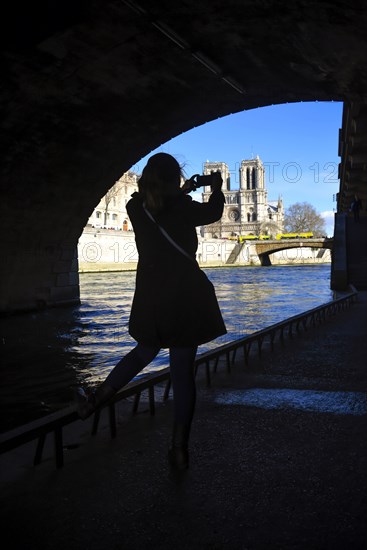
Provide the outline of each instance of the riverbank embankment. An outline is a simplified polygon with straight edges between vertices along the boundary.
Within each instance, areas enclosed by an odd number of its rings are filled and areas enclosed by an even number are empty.
[[[138,259],[138,255],[133,232],[119,231],[86,227],[79,240],[78,247],[79,270],[81,273],[111,271],[127,271],[136,270]],[[197,259],[200,267],[208,267],[255,266],[261,264],[255,245],[250,242],[246,243],[236,252],[237,241],[225,239],[204,239],[200,237],[197,252]],[[330,250],[324,249],[318,249],[307,247],[293,248],[276,252],[271,255],[271,265],[283,265],[322,264],[331,262]]]

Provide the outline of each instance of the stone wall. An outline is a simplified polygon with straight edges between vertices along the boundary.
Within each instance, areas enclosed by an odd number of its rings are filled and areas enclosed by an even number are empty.
[[[7,313],[18,311],[26,311],[40,309],[55,305],[66,305],[79,302],[79,281],[77,251],[74,242],[53,246],[17,246],[12,251],[4,250],[2,254],[3,270],[6,271],[7,277],[1,288],[0,311]]]
[[[116,271],[136,269],[138,257],[133,233],[109,230],[94,230],[90,228],[86,228],[79,240],[78,248],[79,268],[80,272],[107,271]],[[260,261],[253,244],[244,244],[235,258],[233,253],[237,245],[235,241],[216,239],[199,239],[197,254],[197,260],[202,267],[234,265],[260,265]],[[314,249],[306,248],[289,249],[271,254],[271,261],[273,265],[315,263],[330,263],[330,250]]]
[[[136,269],[138,258],[134,235],[132,232],[126,232],[102,229],[96,229],[86,228],[83,232],[78,243],[79,272],[104,271],[118,271],[123,270]]]

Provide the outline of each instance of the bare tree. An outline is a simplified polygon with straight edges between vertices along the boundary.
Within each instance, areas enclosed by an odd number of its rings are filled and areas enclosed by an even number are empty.
[[[319,237],[325,235],[326,229],[324,220],[320,214],[318,214],[314,207],[310,203],[304,202],[302,203],[295,203],[288,208],[285,213],[285,220],[284,224],[286,232],[313,232],[314,236]]]
[[[261,235],[268,235],[272,238],[275,238],[276,236],[280,231],[278,224],[272,220],[268,220],[261,223],[260,230]]]

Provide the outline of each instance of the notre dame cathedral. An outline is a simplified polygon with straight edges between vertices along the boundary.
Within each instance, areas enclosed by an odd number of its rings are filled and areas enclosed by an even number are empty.
[[[278,233],[283,231],[284,221],[284,209],[281,197],[276,201],[268,201],[264,175],[265,170],[261,159],[257,156],[254,160],[242,160],[239,171],[239,179],[240,185],[238,190],[231,190],[229,169],[225,162],[211,162],[207,161],[204,165],[204,175],[208,175],[212,172],[221,171],[223,182],[222,190],[225,196],[225,203],[223,215],[220,221],[202,228],[202,236],[208,238],[219,238],[244,235],[268,235],[273,237]],[[210,187],[204,187],[203,202],[207,202],[211,191]]]

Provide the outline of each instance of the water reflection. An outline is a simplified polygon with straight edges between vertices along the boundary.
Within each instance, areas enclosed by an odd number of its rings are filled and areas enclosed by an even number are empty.
[[[1,431],[43,415],[47,412],[61,408],[71,401],[73,387],[79,383],[93,385],[108,374],[120,357],[132,348],[135,343],[128,333],[128,321],[135,283],[135,272],[117,273],[80,274],[82,306],[61,308],[11,317],[1,322],[2,361],[1,372]],[[229,334],[201,347],[201,352],[220,344],[248,334],[328,301],[333,297],[330,288],[330,265],[290,266],[224,268],[206,270],[215,287]],[[146,370],[153,370],[167,364],[168,353],[163,349],[159,356]]]

